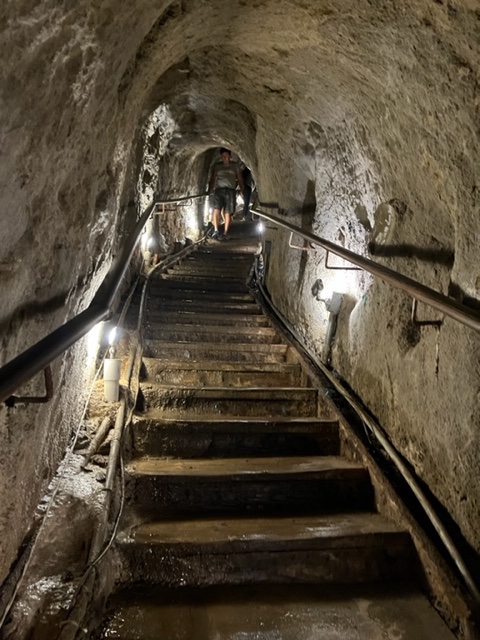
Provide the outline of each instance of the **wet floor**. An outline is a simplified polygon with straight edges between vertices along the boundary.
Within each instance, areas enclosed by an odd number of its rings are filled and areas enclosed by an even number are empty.
[[[92,640],[120,639],[125,640],[454,640],[453,636],[423,596],[410,590],[379,585],[373,588],[339,589],[312,586],[254,586],[170,590],[133,588],[117,596],[111,604],[110,617],[103,629],[93,636]]]

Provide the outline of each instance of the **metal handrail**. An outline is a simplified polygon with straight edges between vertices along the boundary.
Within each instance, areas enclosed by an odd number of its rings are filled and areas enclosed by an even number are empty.
[[[0,402],[7,400],[18,388],[44,369],[49,364],[92,329],[99,322],[108,318],[112,314],[114,303],[124,276],[145,225],[157,205],[175,203],[203,198],[205,194],[158,201],[156,198],[150,204],[136,223],[126,242],[122,251],[115,259],[89,306],[83,311],[2,367],[0,371]]]
[[[406,292],[413,298],[423,302],[437,309],[446,315],[475,330],[480,332],[480,314],[460,303],[406,276],[346,249],[273,215],[265,213],[256,209],[251,209],[253,213],[280,226],[313,243],[322,247],[327,251],[335,254],[397,288]]]
[[[318,357],[304,342],[299,334],[274,305],[270,296],[260,281],[256,281],[259,292],[257,296],[279,322],[300,346],[320,372],[324,375],[358,415],[364,424],[376,438],[413,492],[456,566],[475,602],[476,608],[480,607],[480,592],[470,570],[440,517],[436,512],[417,479],[389,439],[381,427],[362,406],[352,393],[348,391],[342,382]]]

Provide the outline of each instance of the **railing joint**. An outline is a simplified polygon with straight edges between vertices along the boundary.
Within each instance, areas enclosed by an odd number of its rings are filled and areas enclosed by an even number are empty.
[[[45,396],[19,396],[13,395],[5,400],[5,405],[10,408],[12,408],[18,404],[44,404],[50,401],[53,397],[54,388],[53,387],[53,378],[50,364],[44,368]]]
[[[325,258],[325,262],[324,264],[325,268],[331,270],[361,271],[363,270],[359,267],[352,267],[338,266],[334,266],[330,265],[328,261],[329,261],[330,251],[326,250]]]
[[[434,326],[438,328],[443,325],[443,320],[420,320],[417,318],[418,300],[414,298],[412,301],[411,319],[412,323],[419,327],[424,326]]]

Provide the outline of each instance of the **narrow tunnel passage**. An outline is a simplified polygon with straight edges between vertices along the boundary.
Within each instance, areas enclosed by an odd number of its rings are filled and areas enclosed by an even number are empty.
[[[37,3],[10,3],[0,10],[0,37],[2,42],[0,212],[1,365],[5,364],[88,306],[133,225],[155,194],[164,197],[204,193],[216,148],[226,144],[252,171],[264,210],[421,282],[479,313],[478,141],[479,9],[477,0],[346,2],[334,0],[243,0],[235,4],[216,0],[141,0],[121,9],[114,3],[64,5],[44,0]],[[297,331],[308,351],[328,360],[333,371],[364,404],[383,427],[390,442],[430,496],[475,575],[480,572],[479,481],[479,335],[420,303],[413,316],[410,298],[363,272],[343,271],[344,262],[307,245],[268,224],[263,238],[265,283],[275,307]],[[23,552],[37,527],[72,437],[80,423],[93,371],[86,338],[52,363],[53,398],[49,403],[1,406],[0,506],[2,602],[9,601],[7,581],[21,569]],[[152,219],[146,238],[154,232],[158,243],[141,249],[160,259],[199,239],[210,214],[194,201]],[[86,509],[85,529],[77,536],[74,514],[82,508],[82,490],[76,486],[67,500],[72,516],[64,552],[58,551],[58,564],[37,583],[37,595],[56,589],[56,575],[74,554],[73,570],[85,561],[97,508]],[[473,634],[467,605],[449,620],[460,638]],[[341,295],[335,338],[327,350],[330,313],[323,301]],[[24,397],[44,394],[42,375],[18,392]],[[128,276],[139,270],[142,256],[137,255]],[[457,597],[448,593],[446,611]]]

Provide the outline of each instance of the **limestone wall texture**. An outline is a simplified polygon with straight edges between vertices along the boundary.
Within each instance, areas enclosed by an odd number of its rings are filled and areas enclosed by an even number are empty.
[[[254,171],[262,200],[311,231],[375,259],[477,308],[480,288],[478,176],[479,55],[480,7],[477,0],[174,0],[71,2],[19,0],[0,7],[0,286],[1,364],[7,361],[87,305],[119,246],[121,235],[142,201],[144,170],[155,171],[142,149],[141,137],[154,112],[170,114],[157,131],[161,189],[180,192],[204,185],[207,150],[220,144],[231,146]],[[474,332],[447,319],[440,329],[411,327],[408,297],[359,272],[326,272],[322,252],[293,252],[282,232],[274,232],[268,286],[280,310],[297,326],[312,349],[322,352],[327,317],[324,305],[312,296],[312,285],[321,278],[325,288],[345,294],[331,364],[379,418],[392,439],[458,525],[466,540],[480,553],[480,531],[477,525],[480,505],[479,338]],[[61,458],[80,410],[73,399],[82,394],[86,356],[81,345],[55,363],[56,399],[49,408],[0,410],[0,539],[7,540],[1,550],[0,578],[4,577],[29,526],[34,508]],[[437,319],[439,314],[420,306],[419,316]],[[186,226],[173,238],[182,242]]]

